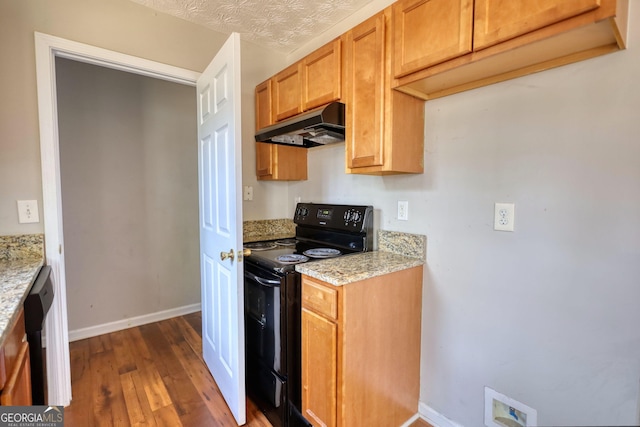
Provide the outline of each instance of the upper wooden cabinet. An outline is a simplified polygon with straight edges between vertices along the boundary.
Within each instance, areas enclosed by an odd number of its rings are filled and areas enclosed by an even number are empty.
[[[473,17],[473,0],[400,0],[392,5],[393,23],[393,36],[394,74],[397,78],[413,72],[462,55],[472,51]]]
[[[479,50],[495,44],[581,14],[596,9],[600,6],[601,0],[544,0],[528,1],[476,0],[474,42],[474,49]]]
[[[302,109],[305,111],[313,109],[334,101],[341,100],[342,78],[341,80],[342,70],[341,40],[337,39],[332,42],[325,45],[306,57],[302,61]]]
[[[267,143],[262,143],[256,142],[256,173],[258,180],[307,180],[307,150],[303,148],[285,146]],[[274,123],[273,108],[272,87],[274,79],[270,79],[256,86],[255,93],[255,104],[256,130],[272,125]]]
[[[394,88],[426,100],[440,97],[590,58],[625,48],[629,0],[475,0],[474,5],[472,51],[454,56],[456,41],[462,46],[469,28],[469,14],[471,0],[401,0],[394,5]],[[442,25],[445,21],[456,28],[446,30]],[[458,20],[451,16],[451,10],[461,14]],[[445,35],[434,42],[439,30]]]
[[[278,73],[271,80],[273,118],[275,122],[292,117],[305,111],[310,110],[341,98],[342,83],[341,39],[336,39]]]
[[[346,107],[346,167],[348,173],[374,174],[415,173],[423,173],[424,115],[424,101],[391,89],[390,67],[391,63],[389,52],[390,36],[388,29],[390,17],[390,9],[386,9],[344,34],[344,96]]]
[[[286,119],[302,112],[301,80],[302,68],[302,63],[295,63],[275,75],[272,79],[273,116],[276,122]]]
[[[256,86],[255,93],[255,109],[256,131],[271,125],[274,124],[272,104],[272,80],[270,79]]]
[[[284,181],[307,180],[307,149],[298,147],[267,143],[256,142],[256,173],[258,180],[279,180]]]

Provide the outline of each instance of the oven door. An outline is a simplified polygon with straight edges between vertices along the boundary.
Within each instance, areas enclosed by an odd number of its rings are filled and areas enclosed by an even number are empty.
[[[286,315],[281,308],[281,283],[285,280],[276,273],[246,263],[244,269],[245,305],[245,352],[247,360],[257,360],[260,364],[273,370],[280,375],[284,375],[283,368],[285,364],[285,350],[283,340],[283,334],[286,330]]]
[[[286,281],[284,277],[245,261],[244,272],[245,302],[245,356],[247,393],[258,407],[267,417],[273,426],[287,426],[288,394],[286,371],[286,310],[282,309]]]

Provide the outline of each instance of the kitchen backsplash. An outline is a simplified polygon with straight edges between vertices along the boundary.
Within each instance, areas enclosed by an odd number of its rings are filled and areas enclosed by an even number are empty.
[[[44,256],[44,234],[29,234],[27,235],[16,235],[0,236],[0,260],[8,260],[21,258],[40,257]]]
[[[378,250],[380,251],[391,252],[413,258],[418,258],[426,261],[426,236],[422,235],[382,230],[378,230]]]
[[[244,242],[258,241],[263,240],[291,237],[295,236],[295,223],[290,219],[274,219],[270,220],[261,220],[243,221],[243,236]]]

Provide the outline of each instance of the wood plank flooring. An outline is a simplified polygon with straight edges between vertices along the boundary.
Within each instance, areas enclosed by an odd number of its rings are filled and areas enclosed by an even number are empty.
[[[91,427],[96,426],[163,426],[174,427],[237,426],[202,358],[201,326],[200,312],[71,343],[70,348],[73,401],[65,410],[65,426]],[[272,426],[249,399],[247,405],[247,427],[268,427]]]

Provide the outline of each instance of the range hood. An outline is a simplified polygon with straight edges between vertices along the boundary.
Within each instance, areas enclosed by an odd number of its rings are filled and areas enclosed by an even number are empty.
[[[313,110],[276,124],[259,130],[255,136],[256,142],[263,142],[298,146],[307,148],[322,145],[345,141],[345,104],[338,102],[333,102],[323,107]]]

